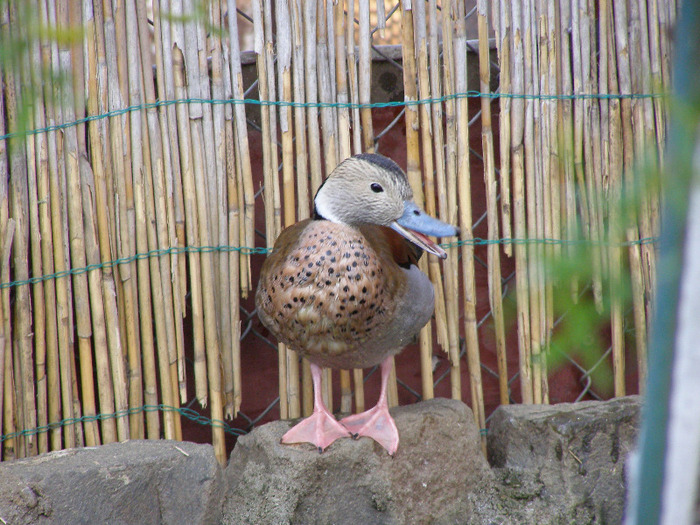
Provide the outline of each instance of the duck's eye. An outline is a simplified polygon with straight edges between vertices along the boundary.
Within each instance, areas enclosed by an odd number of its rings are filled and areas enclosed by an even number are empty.
[[[384,190],[382,186],[378,183],[372,183],[370,187],[373,192],[378,193],[383,192]]]

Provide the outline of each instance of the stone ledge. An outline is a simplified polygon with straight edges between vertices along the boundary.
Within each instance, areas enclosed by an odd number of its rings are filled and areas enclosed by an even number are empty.
[[[59,524],[150,524],[171,523],[210,524],[219,523],[222,491],[222,470],[216,460],[211,446],[184,442],[135,440],[96,447],[64,450],[0,464],[0,517],[8,524],[54,523]]]
[[[480,450],[478,432],[470,409],[460,401],[435,399],[413,405],[392,409],[401,440],[395,457],[391,458],[384,449],[368,438],[337,440],[321,455],[310,444],[280,445],[280,438],[292,424],[280,421],[268,424],[239,439],[225,473],[228,490],[223,509],[223,523],[332,523],[336,524],[381,523],[464,523],[472,513],[472,500],[494,478]]]

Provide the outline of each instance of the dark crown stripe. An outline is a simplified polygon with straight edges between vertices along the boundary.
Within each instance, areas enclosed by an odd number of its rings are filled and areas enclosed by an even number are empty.
[[[355,156],[355,158],[371,163],[407,181],[407,178],[404,172],[396,162],[389,158],[379,154],[369,153],[363,153]]]

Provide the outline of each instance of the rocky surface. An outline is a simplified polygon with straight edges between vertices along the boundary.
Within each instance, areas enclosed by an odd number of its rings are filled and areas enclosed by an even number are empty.
[[[336,524],[381,523],[464,523],[473,513],[473,501],[483,488],[492,482],[493,476],[480,450],[478,434],[470,409],[459,401],[437,399],[414,405],[392,409],[401,440],[394,459],[380,446],[367,438],[338,440],[321,455],[310,444],[280,445],[280,438],[292,425],[288,422],[271,423],[240,439],[232,454],[225,476],[228,489],[223,511],[223,523],[332,523]]]
[[[223,489],[221,471],[210,445],[168,441],[147,441],[135,440],[91,448],[65,450],[0,464],[0,518],[7,524],[158,524],[214,524],[219,522]]]
[[[259,427],[239,441],[225,470],[217,464],[211,446],[167,441],[133,441],[94,448],[67,450],[0,464],[0,523],[22,524],[55,523],[117,524],[300,523],[360,523],[383,524],[416,523],[496,524],[616,524],[621,522],[625,495],[624,480],[625,460],[635,441],[639,422],[640,399],[632,396],[608,401],[547,406],[517,405],[500,407],[491,418],[488,443],[489,466],[481,451],[478,432],[469,407],[458,401],[438,399],[392,409],[402,439],[394,459],[369,438],[338,440],[321,455],[310,445],[280,445],[279,440],[292,423],[280,421]]]
[[[634,446],[638,432],[641,401],[637,395],[603,402],[585,402],[547,406],[537,405],[519,405],[501,406],[495,411],[490,424],[488,444],[488,456],[494,472],[501,501],[510,509],[511,516],[517,516],[518,523],[563,524],[576,523],[616,524],[622,521],[625,498],[624,472],[626,458]]]

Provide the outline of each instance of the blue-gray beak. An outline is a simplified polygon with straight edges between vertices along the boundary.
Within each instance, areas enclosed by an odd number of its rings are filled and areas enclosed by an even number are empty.
[[[459,230],[455,227],[449,224],[443,222],[429,215],[416,204],[412,201],[404,201],[404,214],[389,226],[395,231],[424,250],[437,256],[443,259],[447,257],[447,253],[427,236],[442,237],[446,237],[458,235]]]

